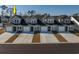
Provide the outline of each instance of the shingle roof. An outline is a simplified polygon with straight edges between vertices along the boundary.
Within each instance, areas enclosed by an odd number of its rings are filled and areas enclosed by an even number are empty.
[[[15,25],[27,25],[27,23],[25,23],[25,21],[23,17],[18,15],[16,15],[11,18],[11,19],[15,17],[16,16],[21,19],[21,22],[18,24],[12,23]]]
[[[78,22],[79,22],[79,16],[73,16]]]
[[[33,24],[30,25],[51,25],[55,24],[60,25],[66,24],[67,23],[62,23],[60,24],[58,21],[58,19],[70,19],[70,17],[66,16],[53,16],[47,17],[44,19],[52,19],[53,21],[52,17],[53,19],[54,17],[54,23],[43,23],[42,21],[44,18],[41,19],[37,18],[35,17],[37,16],[33,16],[29,17],[31,16],[24,17],[19,15],[16,15],[12,17],[11,18],[11,19],[15,17],[16,16],[19,17],[21,19],[21,23],[19,24],[14,24],[17,25],[28,25],[30,23],[27,23],[24,21],[28,19],[30,20],[33,18],[36,18],[37,21],[37,23]],[[68,24],[73,24],[73,22],[69,23]],[[27,19],[26,19],[26,18],[27,18]]]

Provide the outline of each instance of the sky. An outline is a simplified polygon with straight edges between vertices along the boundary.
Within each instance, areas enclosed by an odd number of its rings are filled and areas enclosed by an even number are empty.
[[[79,13],[79,5],[16,5],[18,13],[19,12],[20,12],[24,13],[28,11],[29,10],[35,10],[37,14],[38,13],[47,13],[51,15],[65,15],[63,14],[71,15],[75,13]],[[10,6],[9,4],[9,7],[14,7],[12,5]]]

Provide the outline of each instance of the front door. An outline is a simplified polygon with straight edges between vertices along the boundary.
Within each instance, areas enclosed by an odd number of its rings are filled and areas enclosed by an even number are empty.
[[[36,32],[40,32],[40,27],[35,27],[34,31]]]
[[[23,32],[23,27],[22,26],[18,26],[17,29],[18,34],[19,33]]]
[[[66,33],[68,31],[68,27],[66,25],[65,29]]]
[[[48,32],[52,31],[51,30],[51,27],[48,27]]]
[[[13,27],[13,32],[16,32],[16,27]]]
[[[18,27],[13,27],[13,32],[19,32],[17,33],[23,32],[23,28],[20,26],[16,26]]]
[[[32,26],[30,31],[33,32],[33,28]]]

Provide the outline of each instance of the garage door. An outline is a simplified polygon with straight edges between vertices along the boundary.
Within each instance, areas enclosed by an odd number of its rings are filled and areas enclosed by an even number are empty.
[[[41,27],[41,32],[48,32],[48,31],[47,27]]]
[[[59,26],[59,32],[65,32],[65,27],[63,26]]]

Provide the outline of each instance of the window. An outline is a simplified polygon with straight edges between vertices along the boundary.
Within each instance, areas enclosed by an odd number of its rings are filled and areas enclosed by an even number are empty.
[[[73,29],[71,25],[70,27],[71,31]]]
[[[36,20],[34,20],[34,23],[36,23]]]
[[[15,22],[16,24],[16,19]]]
[[[73,29],[72,26],[69,26],[69,30],[72,30]]]
[[[15,23],[18,24],[19,22],[19,20],[15,20]]]
[[[21,29],[21,27],[18,28]]]
[[[48,23],[51,23],[51,21],[52,20],[48,19]]]
[[[21,27],[20,26],[16,28],[18,28],[20,31]]]
[[[65,23],[70,23],[70,21],[71,20],[67,19],[66,18]]]
[[[18,23],[19,23],[18,19],[17,22]]]
[[[34,23],[34,20],[32,20],[31,23]]]

